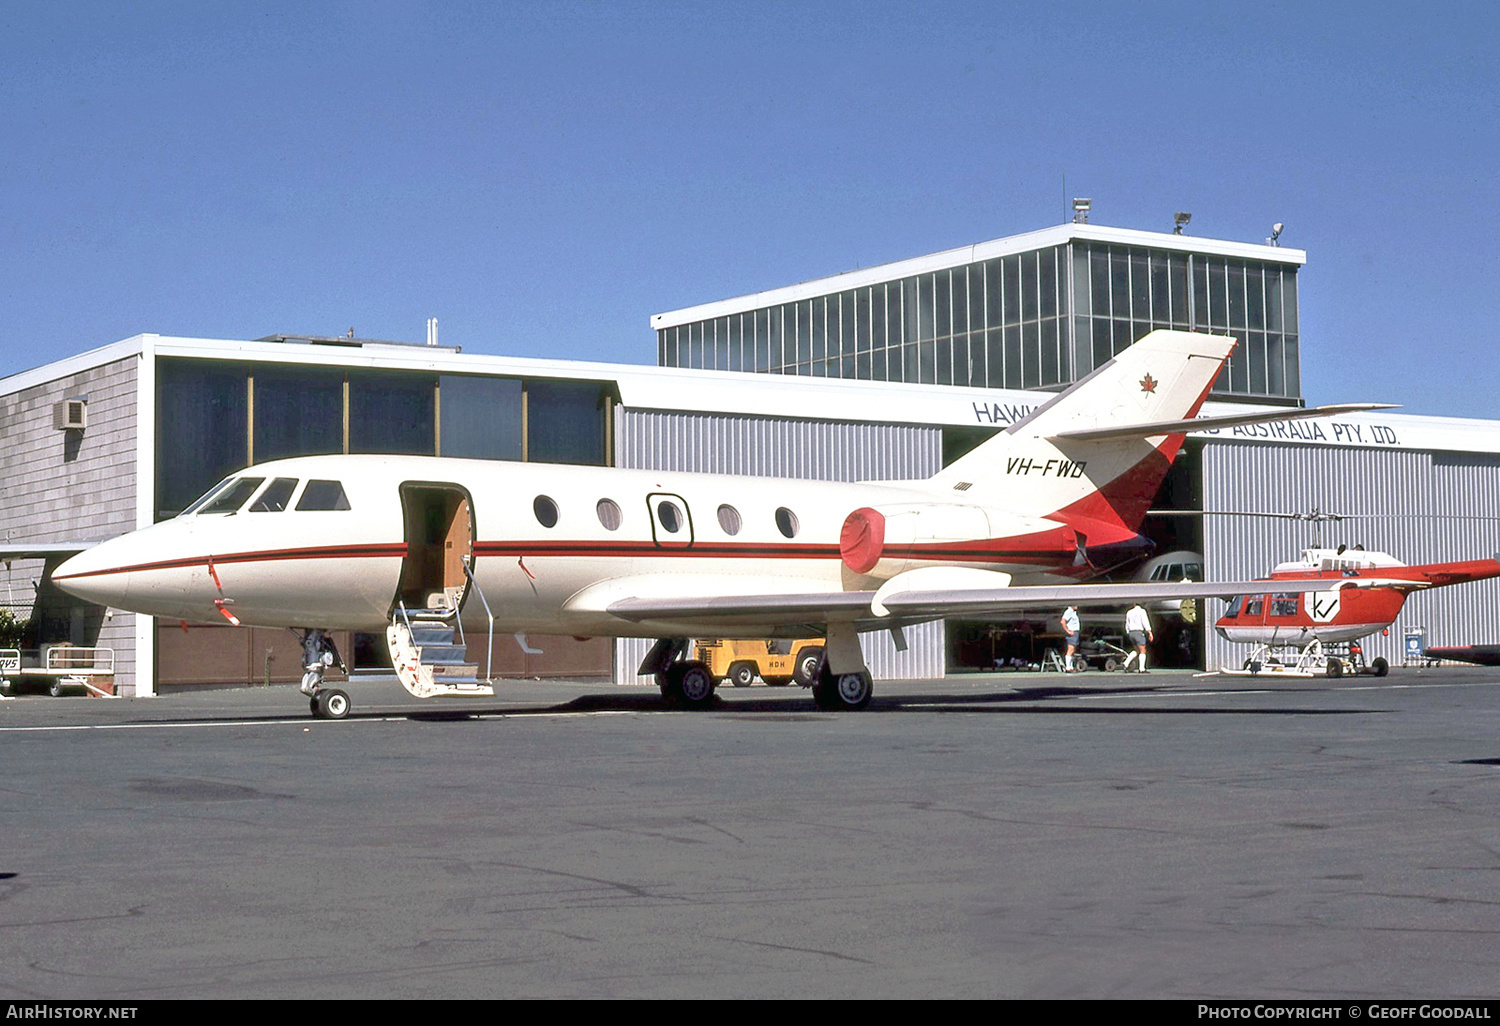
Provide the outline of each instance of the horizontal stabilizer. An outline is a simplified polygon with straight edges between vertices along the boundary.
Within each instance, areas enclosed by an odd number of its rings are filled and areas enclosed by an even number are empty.
[[[1106,427],[1064,431],[1048,436],[1050,440],[1100,441],[1114,439],[1139,438],[1236,427],[1256,424],[1372,411],[1396,408],[1395,404],[1362,403],[1331,405],[1310,408],[1267,411],[1252,413],[1114,425]]]

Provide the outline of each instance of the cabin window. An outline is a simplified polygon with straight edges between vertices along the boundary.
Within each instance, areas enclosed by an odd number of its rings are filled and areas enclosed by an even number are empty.
[[[683,515],[680,509],[673,503],[669,501],[662,501],[657,508],[657,513],[660,524],[668,533],[677,533],[683,525]]]
[[[234,480],[231,485],[220,491],[217,496],[200,510],[200,514],[225,513],[235,513],[264,481],[264,477],[246,477]]]
[[[545,495],[539,495],[534,499],[533,508],[537,520],[543,527],[552,528],[557,524],[559,517],[559,511],[557,505],[553,499]]]
[[[296,511],[345,511],[351,508],[341,482],[334,480],[314,480],[309,480],[296,504]]]
[[[732,505],[724,504],[718,507],[717,516],[721,528],[726,535],[733,536],[737,535],[742,527],[742,516]]]
[[[607,497],[599,500],[596,506],[596,512],[601,525],[610,531],[615,531],[621,526],[623,518],[619,505]]]
[[[298,483],[298,479],[290,478],[275,478],[249,507],[249,511],[254,512],[272,511],[277,512],[285,510]]]
[[[1272,615],[1279,617],[1288,617],[1297,615],[1299,594],[1295,593],[1278,593],[1273,596],[1272,603]]]
[[[782,507],[777,509],[775,516],[775,522],[780,532],[787,538],[795,537],[799,529],[799,523],[796,514],[788,508]]]
[[[1261,616],[1264,606],[1264,596],[1256,596],[1248,599],[1245,609],[1246,616]]]

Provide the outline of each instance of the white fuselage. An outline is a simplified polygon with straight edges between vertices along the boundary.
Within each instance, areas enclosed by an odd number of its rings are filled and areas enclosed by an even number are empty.
[[[402,487],[446,489],[466,496],[472,524],[471,568],[500,630],[626,636],[694,633],[694,623],[638,623],[611,616],[604,608],[617,597],[675,596],[686,590],[718,595],[847,591],[878,586],[879,579],[853,573],[840,558],[840,533],[848,513],[860,507],[931,502],[934,496],[913,484],[856,484],[423,457],[322,455],[249,467],[235,477],[264,479],[235,512],[191,512],[92,548],[60,567],[54,578],[68,591],[99,604],[188,621],[217,620],[216,599],[226,600],[223,609],[247,625],[377,630],[388,624],[401,587],[413,526],[403,512]],[[297,510],[308,480],[338,481],[347,497],[347,509]],[[1023,556],[1013,564],[996,555],[968,563],[1036,579],[1051,568]],[[276,479],[299,481],[284,509],[256,511],[256,498]],[[466,622],[484,623],[483,606],[471,589],[463,605]],[[538,513],[549,501],[557,516],[549,527]],[[765,636],[765,624],[746,625],[745,634]],[[618,510],[618,526],[608,512],[599,509],[607,501]],[[731,634],[734,626],[715,621],[712,631]]]

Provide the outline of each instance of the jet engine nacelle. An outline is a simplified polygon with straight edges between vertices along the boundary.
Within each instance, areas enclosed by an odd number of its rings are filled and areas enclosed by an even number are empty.
[[[846,517],[840,536],[840,555],[846,567],[859,574],[884,580],[916,568],[946,565],[1010,572],[1039,565],[1055,565],[1079,552],[1080,539],[1075,529],[1053,521],[975,505],[947,503],[914,503],[856,509]]]

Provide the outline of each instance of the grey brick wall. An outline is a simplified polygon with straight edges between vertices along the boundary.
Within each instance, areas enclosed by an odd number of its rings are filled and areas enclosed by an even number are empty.
[[[0,396],[0,537],[7,546],[106,539],[135,528],[138,357],[133,356]],[[0,584],[0,604],[20,606],[14,612],[43,622],[46,633],[42,640],[106,646],[116,650],[116,684],[130,694],[134,685],[134,615],[118,612],[107,618],[98,609],[71,612],[69,600],[45,584],[35,592],[31,581],[45,578],[41,561],[20,561],[7,568]],[[54,405],[65,398],[88,398],[87,428],[81,432],[57,430],[53,425]]]

